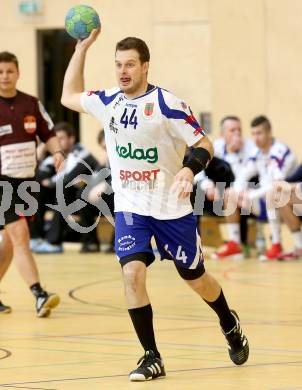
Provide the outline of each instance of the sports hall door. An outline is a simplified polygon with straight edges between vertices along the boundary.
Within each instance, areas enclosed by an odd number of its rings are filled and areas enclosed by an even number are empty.
[[[75,41],[62,29],[44,29],[37,31],[38,61],[38,86],[39,96],[49,114],[54,122],[67,121],[73,125],[77,132],[77,138],[79,138],[79,114],[64,107],[60,104],[64,74],[70,59],[74,51]]]

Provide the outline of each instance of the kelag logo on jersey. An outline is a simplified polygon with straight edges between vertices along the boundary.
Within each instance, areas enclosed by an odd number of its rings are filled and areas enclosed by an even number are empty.
[[[116,143],[116,151],[119,157],[125,159],[129,158],[133,160],[145,160],[149,162],[155,164],[158,160],[158,151],[156,147],[146,149],[146,150],[142,148],[132,149],[132,144],[129,142],[127,146],[121,146]]]

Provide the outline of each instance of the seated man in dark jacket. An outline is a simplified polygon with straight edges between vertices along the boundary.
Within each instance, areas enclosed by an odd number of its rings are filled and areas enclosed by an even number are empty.
[[[99,251],[99,242],[97,236],[95,225],[95,220],[100,211],[94,206],[82,200],[82,192],[88,180],[100,170],[101,166],[94,156],[81,144],[75,142],[75,133],[73,128],[66,122],[62,122],[55,125],[55,130],[61,144],[62,148],[67,155],[65,167],[60,173],[50,176],[52,169],[52,160],[51,156],[46,158],[40,165],[40,174],[43,178],[43,172],[49,176],[40,182],[45,189],[55,189],[57,205],[51,208],[54,214],[46,234],[46,239],[36,245],[32,250],[37,253],[61,253],[63,249],[62,243],[64,239],[64,233],[68,225],[79,233],[82,244],[81,252],[94,252]],[[75,214],[80,214],[80,223],[76,225],[70,215]],[[78,204],[83,206],[78,208]]]

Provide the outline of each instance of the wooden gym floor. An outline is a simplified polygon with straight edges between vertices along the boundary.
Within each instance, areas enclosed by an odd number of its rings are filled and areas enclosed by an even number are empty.
[[[0,369],[0,387],[21,389],[70,390],[103,390],[152,389],[194,390],[207,389],[216,390],[255,389],[294,390],[302,389],[302,309],[301,262],[283,263],[278,262],[260,263],[255,259],[234,262],[230,261],[221,262],[207,260],[206,267],[222,284],[231,306],[240,313],[244,330],[250,341],[250,358],[245,366],[237,367],[229,361],[225,340],[221,333],[215,316],[207,306],[195,296],[178,276],[171,263],[158,261],[149,269],[149,289],[154,308],[158,343],[165,362],[167,373],[166,379],[143,383],[129,383],[127,377],[128,372],[133,369],[142,353],[131,326],[124,303],[120,269],[113,255],[98,254],[80,255],[77,247],[71,247],[62,255],[44,255],[36,256],[44,284],[49,291],[56,291],[61,295],[62,303],[49,319],[39,319],[35,317],[33,299],[13,265],[1,286],[1,299],[14,308],[11,314],[1,316]]]

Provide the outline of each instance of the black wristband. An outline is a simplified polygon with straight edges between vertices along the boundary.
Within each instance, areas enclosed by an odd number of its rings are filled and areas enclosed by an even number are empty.
[[[206,168],[211,159],[211,156],[207,149],[200,147],[198,147],[193,149],[193,150],[190,154],[186,163],[184,163],[183,167],[187,167],[191,169],[194,175],[194,176],[198,173]]]

